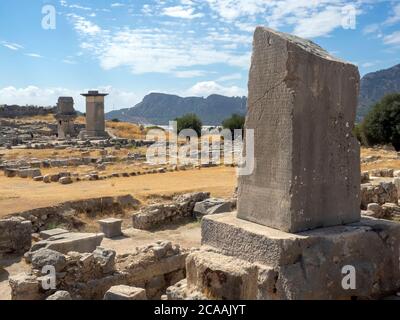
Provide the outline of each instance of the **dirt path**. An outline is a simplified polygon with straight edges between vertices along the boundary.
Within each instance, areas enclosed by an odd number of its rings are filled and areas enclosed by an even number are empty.
[[[141,200],[153,195],[168,195],[176,193],[180,193],[198,191],[206,191],[211,192],[213,196],[220,197],[230,197],[232,194],[236,185],[235,169],[230,167],[217,167],[213,168],[204,168],[200,170],[192,170],[137,176],[126,178],[115,178],[106,180],[94,181],[83,181],[68,185],[62,185],[58,183],[46,184],[42,182],[35,182],[30,179],[0,177],[0,217],[11,213],[54,205],[66,201],[105,196],[112,196],[130,194]]]

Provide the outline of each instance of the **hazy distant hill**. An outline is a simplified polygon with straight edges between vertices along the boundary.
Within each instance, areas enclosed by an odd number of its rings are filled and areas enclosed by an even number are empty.
[[[360,90],[359,106],[357,116],[357,120],[360,121],[368,112],[371,106],[380,100],[385,94],[400,92],[400,64],[390,68],[367,74],[361,79]]]
[[[247,97],[228,97],[220,95],[211,95],[207,98],[197,97],[189,97],[183,98],[176,95],[172,95],[159,93],[152,93],[144,97],[143,101],[131,108],[123,109],[110,112],[106,114],[106,119],[112,119],[117,118],[123,121],[150,124],[167,125],[168,121],[187,113],[196,113],[202,120],[205,125],[220,125],[222,121],[234,113],[246,114]],[[367,74],[361,79],[359,103],[357,114],[357,121],[361,121],[373,105],[381,99],[385,94],[400,92],[400,64],[387,69]]]
[[[234,113],[246,114],[247,97],[228,97],[214,94],[206,98],[198,97],[180,97],[176,95],[172,95],[159,93],[152,93],[144,97],[143,101],[131,108],[112,111],[106,114],[106,118],[110,120],[115,118],[124,121],[150,124],[167,125],[169,121],[188,113],[195,113],[200,117],[204,125],[220,125],[222,121]]]

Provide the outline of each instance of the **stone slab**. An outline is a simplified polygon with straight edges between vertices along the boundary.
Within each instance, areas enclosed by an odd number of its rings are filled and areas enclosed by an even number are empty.
[[[60,252],[61,253],[66,254],[69,252],[80,252],[78,253],[92,252],[100,245],[103,239],[104,234],[100,233],[66,233],[54,236],[53,236],[45,240],[40,241],[34,244],[31,249],[31,253],[40,249],[45,248]]]
[[[106,293],[104,297],[104,300],[147,300],[146,291],[145,289],[124,285],[118,285],[110,288]]]
[[[40,237],[44,240],[45,240],[53,236],[64,234],[69,232],[70,231],[60,228],[54,228],[56,229],[45,230],[40,232]]]
[[[98,222],[100,227],[100,231],[108,238],[112,238],[117,237],[122,235],[121,227],[122,223],[122,219],[109,218],[107,219],[99,220]]]
[[[202,221],[202,245],[224,255],[231,256],[250,262],[273,267],[279,276],[276,283],[276,299],[349,299],[353,296],[366,299],[371,299],[394,293],[400,286],[399,250],[400,246],[400,223],[370,218],[362,218],[360,222],[347,225],[316,229],[295,234],[287,233],[282,231],[239,219],[232,212],[204,217]],[[344,290],[341,284],[343,277],[342,268],[349,265],[356,269],[357,285],[356,290]],[[272,294],[267,294],[270,299]]]
[[[352,133],[356,110],[359,84],[359,73],[356,66],[336,59],[323,49],[310,41],[258,26],[254,34],[252,61],[249,76],[248,109],[245,128],[254,130],[254,169],[251,174],[239,176],[238,191],[238,216],[244,219],[288,232],[297,232],[316,228],[360,221],[360,159],[358,142]]]

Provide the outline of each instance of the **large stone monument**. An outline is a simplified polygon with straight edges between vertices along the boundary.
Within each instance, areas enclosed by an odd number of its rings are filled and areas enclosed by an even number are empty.
[[[400,224],[393,222],[360,216],[360,169],[359,146],[352,134],[357,103],[359,76],[357,67],[333,57],[320,47],[310,41],[258,26],[254,35],[252,61],[249,78],[249,93],[246,129],[254,129],[255,166],[252,174],[239,177],[238,212],[218,214],[204,217],[202,221],[202,248],[189,255],[186,261],[187,279],[170,288],[167,293],[169,299],[194,298],[243,299],[373,299],[394,293],[400,286],[399,250],[400,246]]]
[[[80,94],[86,98],[86,130],[82,133],[85,137],[90,138],[104,138],[109,137],[105,130],[105,125],[104,102],[104,97],[109,94],[101,93],[97,91],[88,91],[88,93]]]
[[[74,108],[74,101],[72,97],[59,97],[57,105],[57,113],[55,114],[55,118],[57,121],[57,125],[58,139],[65,139],[69,137],[76,137],[77,135],[75,128],[74,122],[77,116],[77,114]]]

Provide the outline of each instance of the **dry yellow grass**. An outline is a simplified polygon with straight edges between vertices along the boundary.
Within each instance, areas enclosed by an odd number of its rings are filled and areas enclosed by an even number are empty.
[[[397,153],[394,151],[387,150],[375,148],[361,148],[361,159],[370,156],[379,156],[380,158],[376,161],[368,163],[361,163],[361,171],[368,171],[376,169],[381,169],[385,168],[394,169],[400,170],[400,160],[397,156]]]
[[[106,124],[106,128],[110,131],[116,136],[121,138],[136,139],[144,139],[144,135],[141,130],[139,126],[131,123],[123,122],[117,122],[107,121]]]
[[[105,196],[112,196],[130,194],[143,201],[151,197],[163,195],[168,196],[178,193],[192,192],[197,191],[206,191],[211,192],[213,196],[220,197],[228,197],[232,195],[237,181],[234,168],[228,167],[215,167],[206,169],[171,172],[167,173],[137,176],[126,178],[116,178],[98,181],[88,181],[80,182],[69,185],[62,185],[58,183],[46,184],[42,182],[35,182],[30,179],[0,177],[0,217],[11,213],[33,209],[52,205],[71,200],[75,200]]]

